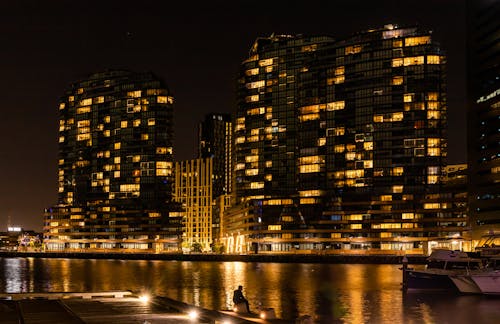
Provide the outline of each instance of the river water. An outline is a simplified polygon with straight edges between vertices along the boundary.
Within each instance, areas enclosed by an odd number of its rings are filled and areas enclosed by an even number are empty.
[[[9,293],[22,292],[39,292],[128,290],[166,296],[209,309],[227,309],[231,307],[233,290],[241,283],[245,295],[249,300],[252,310],[256,311],[258,307],[273,307],[277,316],[293,323],[299,316],[310,315],[319,323],[492,323],[500,323],[500,298],[481,296],[459,296],[443,294],[426,295],[422,294],[403,294],[400,289],[401,273],[398,265],[265,263],[162,261],[26,258],[0,258],[0,291]]]

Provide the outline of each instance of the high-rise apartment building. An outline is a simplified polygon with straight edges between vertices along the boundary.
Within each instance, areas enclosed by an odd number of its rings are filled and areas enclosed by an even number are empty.
[[[244,228],[249,234],[246,244],[254,249],[285,251],[293,249],[359,249],[424,251],[440,237],[461,237],[465,229],[465,213],[454,209],[442,194],[441,172],[446,159],[446,118],[445,55],[428,31],[415,27],[400,28],[388,24],[383,28],[359,33],[343,40],[321,37],[278,35],[257,39],[250,51],[250,55],[242,64],[238,87],[238,106],[235,118],[235,189],[237,202],[252,206],[253,222],[246,221]]]
[[[232,192],[232,129],[231,114],[212,113],[206,115],[204,119],[199,125],[199,147],[198,158],[213,158],[213,200],[222,195],[226,195]]]
[[[212,233],[212,192],[213,184],[212,180],[213,170],[213,158],[202,158],[184,161],[175,162],[175,173],[174,200],[181,204],[183,216],[183,231],[182,244],[184,249],[192,249],[194,244],[199,244],[202,250],[209,250],[213,242]]]
[[[500,44],[500,25],[499,21],[500,11],[500,2],[493,0],[472,0],[467,2],[468,24],[468,112],[467,116],[468,126],[468,138],[469,190],[469,208],[474,240],[478,241],[485,234],[500,233]]]
[[[86,79],[73,83],[59,100],[59,161],[58,165],[59,183],[58,204],[45,211],[45,242],[48,249],[135,249],[160,251],[168,249],[177,249],[179,221],[168,216],[172,192],[173,97],[164,83],[151,73],[137,73],[126,71],[107,71],[91,75]]]

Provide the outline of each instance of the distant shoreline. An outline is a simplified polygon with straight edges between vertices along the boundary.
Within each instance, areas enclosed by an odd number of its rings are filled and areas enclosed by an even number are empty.
[[[106,259],[129,260],[156,260],[179,261],[195,261],[230,262],[264,262],[287,263],[328,263],[337,264],[341,263],[354,264],[401,264],[403,256],[399,255],[368,255],[334,254],[251,254],[244,255],[228,254],[199,254],[195,253],[189,254],[160,253],[158,254],[148,253],[88,252],[29,252],[7,251],[0,251],[0,257],[7,258],[29,257],[40,258],[60,258],[83,259]],[[410,264],[424,264],[427,256],[421,255],[411,255],[407,257]]]

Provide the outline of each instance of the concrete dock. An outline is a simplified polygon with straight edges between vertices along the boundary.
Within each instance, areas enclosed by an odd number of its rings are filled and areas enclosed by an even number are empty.
[[[128,291],[112,291],[110,292],[78,293],[36,293],[0,294],[0,322],[10,324],[81,324],[85,323],[94,324],[120,323],[127,324],[138,323],[142,324],[171,323],[228,323],[285,323],[284,321],[275,319],[267,320],[262,319],[256,314],[239,315],[229,311],[220,311],[204,309],[165,297],[157,297],[145,298]]]

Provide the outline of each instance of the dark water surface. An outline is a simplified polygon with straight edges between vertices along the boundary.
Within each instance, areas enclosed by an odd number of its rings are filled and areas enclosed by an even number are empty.
[[[227,309],[231,307],[233,290],[240,284],[244,286],[244,293],[255,311],[259,306],[274,308],[278,317],[293,321],[301,315],[311,315],[321,323],[500,323],[500,299],[482,296],[460,296],[441,294],[428,295],[418,294],[403,294],[400,289],[401,275],[398,265],[265,263],[160,261],[20,258],[0,258],[0,291],[9,293],[20,292],[47,292],[121,290],[146,291],[155,295],[162,295],[210,309]]]

